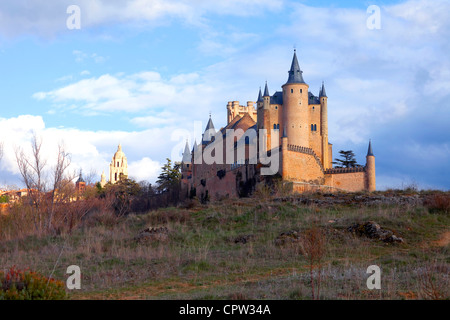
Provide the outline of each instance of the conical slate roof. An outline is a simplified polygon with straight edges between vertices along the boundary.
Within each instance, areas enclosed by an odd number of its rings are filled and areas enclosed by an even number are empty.
[[[189,146],[188,141],[186,141],[185,149],[183,153],[182,162],[185,163],[190,163],[191,161],[191,154],[189,150],[190,149]]]
[[[258,99],[257,102],[262,102],[263,100],[261,90],[261,86],[259,89]]]
[[[374,156],[371,144],[371,140],[369,140],[369,144],[367,156]]]
[[[325,89],[324,82],[322,82],[322,86],[320,92],[319,97],[327,97]]]
[[[212,137],[214,136],[216,132],[210,114],[210,117],[202,137],[202,144],[206,144],[211,141]]]
[[[302,75],[303,72],[300,69],[298,61],[296,54],[296,50],[294,50],[294,54],[292,62],[290,71],[287,73],[289,73],[289,77],[287,83],[285,84],[300,83],[305,83],[305,82]]]
[[[267,83],[266,81],[264,93],[264,97],[269,96],[270,96]]]

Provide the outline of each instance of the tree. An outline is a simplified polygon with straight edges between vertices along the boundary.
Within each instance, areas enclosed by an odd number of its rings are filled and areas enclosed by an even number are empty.
[[[349,168],[358,167],[360,166],[357,162],[355,158],[354,152],[351,150],[346,151],[342,150],[339,151],[340,157],[343,159],[335,158],[336,161],[331,163],[338,165],[334,167],[339,168]]]
[[[172,162],[168,157],[167,162],[162,168],[162,173],[158,176],[158,180],[156,182],[158,186],[157,189],[160,192],[166,192],[170,190],[179,185],[181,177],[180,164],[176,163],[172,166]]]
[[[27,189],[29,203],[34,210],[33,217],[36,230],[41,232],[45,226],[48,230],[52,230],[54,216],[57,209],[57,205],[68,200],[71,195],[67,190],[73,188],[68,188],[71,184],[76,174],[68,175],[67,173],[70,163],[70,155],[65,151],[65,147],[62,143],[58,145],[58,150],[56,164],[49,174],[46,169],[47,165],[47,160],[43,157],[41,149],[42,147],[42,141],[34,132],[31,142],[31,157],[27,156],[22,148],[16,148],[15,152],[16,160],[23,181]],[[46,192],[51,188],[49,195]]]

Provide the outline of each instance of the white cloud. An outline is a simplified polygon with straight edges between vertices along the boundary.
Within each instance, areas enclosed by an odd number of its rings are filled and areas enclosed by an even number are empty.
[[[105,25],[112,23],[131,23],[138,26],[142,24],[154,26],[170,23],[171,19],[178,19],[193,26],[203,26],[211,14],[239,16],[254,16],[267,11],[277,11],[283,6],[283,2],[279,0],[231,0],[216,2],[212,2],[208,0],[145,0],[77,0],[76,4],[81,8],[81,29]],[[12,37],[24,34],[33,34],[47,37],[70,31],[66,27],[66,21],[69,16],[66,12],[67,7],[74,4],[73,0],[48,1],[44,0],[17,0],[12,2],[0,1],[0,34]]]
[[[42,141],[42,153],[47,160],[47,169],[51,170],[55,163],[58,143],[63,143],[71,156],[72,162],[71,170],[77,172],[81,169],[86,173],[92,170],[98,173],[98,181],[103,170],[108,176],[109,164],[117,148],[117,144],[121,143],[129,163],[129,175],[139,180],[148,180],[153,183],[156,181],[161,166],[157,159],[163,154],[168,156],[176,142],[170,142],[171,129],[150,129],[132,132],[116,131],[86,131],[70,128],[47,128],[41,116],[22,115],[18,117],[6,119],[0,117],[0,141],[4,142],[5,151],[0,167],[0,183],[5,183],[4,176],[15,175],[19,179],[19,173],[15,157],[15,148],[20,147],[30,155],[30,141],[34,131]],[[161,146],[161,141],[165,141],[165,145]]]

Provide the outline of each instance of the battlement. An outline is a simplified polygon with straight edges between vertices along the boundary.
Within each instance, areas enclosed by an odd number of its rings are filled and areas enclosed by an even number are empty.
[[[334,168],[328,169],[323,173],[328,174],[342,174],[349,173],[364,172],[366,171],[366,167],[360,166],[361,167],[345,168]]]
[[[289,152],[290,151],[297,152],[306,154],[311,155],[313,156],[323,172],[325,171],[325,170],[322,163],[319,158],[313,150],[313,149],[307,147],[292,145],[288,144],[287,148]]]

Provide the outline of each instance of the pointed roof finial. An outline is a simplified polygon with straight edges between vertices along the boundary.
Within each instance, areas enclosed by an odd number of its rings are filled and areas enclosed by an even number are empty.
[[[264,97],[269,96],[270,96],[267,82],[266,80],[265,86]]]
[[[327,97],[325,89],[324,82],[322,82],[322,86],[321,88],[319,97]]]
[[[263,100],[262,96],[261,87],[259,89],[258,99],[257,102],[262,102]]]
[[[374,156],[371,143],[371,140],[369,140],[369,144],[367,156]]]
[[[287,73],[289,73],[289,77],[287,83],[285,84],[296,83],[305,83],[302,74],[303,73],[300,69],[296,53],[296,49],[294,49],[294,53],[290,71]]]

